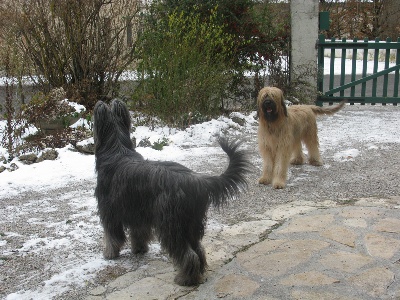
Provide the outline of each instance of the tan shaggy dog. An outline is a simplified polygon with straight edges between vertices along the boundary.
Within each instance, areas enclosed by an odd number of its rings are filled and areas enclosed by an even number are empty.
[[[331,115],[338,111],[344,106],[346,101],[342,101],[339,105],[330,107],[321,107],[313,105],[296,105],[286,108],[284,101],[283,93],[279,88],[273,87],[265,87],[260,90],[257,101],[259,113],[258,141],[260,153],[263,159],[263,168],[262,175],[259,180],[259,184],[272,184],[273,188],[280,189],[285,187],[287,176],[287,171],[290,163],[298,165],[304,163],[305,158],[302,149],[302,141],[308,149],[309,162],[312,165],[321,166],[322,162],[319,151],[319,143],[317,133],[316,115]]]

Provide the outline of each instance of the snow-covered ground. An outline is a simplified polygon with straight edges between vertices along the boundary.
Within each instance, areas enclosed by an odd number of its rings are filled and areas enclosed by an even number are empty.
[[[85,285],[91,283],[97,274],[108,267],[116,264],[116,262],[103,260],[101,253],[101,230],[96,212],[96,201],[93,194],[95,180],[94,163],[94,156],[72,151],[72,145],[59,150],[59,157],[54,161],[46,161],[31,165],[24,165],[16,160],[14,161],[19,167],[17,171],[0,173],[0,200],[2,209],[0,215],[0,264],[6,267],[12,260],[30,262],[32,257],[43,257],[43,262],[38,265],[33,265],[22,273],[18,269],[14,278],[6,278],[12,271],[7,269],[0,275],[1,281],[16,280],[12,290],[2,295],[8,299],[50,299],[58,296],[72,287]],[[372,110],[359,111],[355,110],[319,120],[319,134],[323,158],[329,152],[338,164],[347,164],[352,160],[356,160],[370,149],[378,149],[383,145],[400,143],[400,136],[398,132],[400,125],[400,109],[395,106],[389,111],[378,115]],[[137,149],[144,157],[156,160],[174,160],[194,169],[200,169],[202,164],[211,160],[223,152],[215,145],[215,136],[223,132],[229,136],[243,135],[256,136],[257,122],[254,118],[254,113],[246,115],[235,113],[247,121],[244,126],[240,126],[227,117],[223,117],[204,123],[192,126],[183,131],[165,127],[158,127],[153,130],[140,125],[133,134],[139,142],[142,138],[148,138],[153,142],[165,137],[171,142],[161,152],[147,147]],[[161,256],[158,244],[154,243],[151,247],[150,256]],[[20,222],[28,223],[30,229],[27,233],[19,229]],[[355,142],[361,142],[366,148],[354,148]],[[43,268],[45,273],[35,272],[36,268]],[[138,263],[126,260],[122,264]],[[251,157],[252,161],[258,161],[259,157]],[[302,184],[294,180],[291,185]],[[212,164],[218,165],[220,161],[216,160]],[[253,140],[250,146],[254,147],[255,143]],[[48,196],[45,191],[52,191]]]
[[[49,251],[53,254],[43,266],[33,268],[43,268],[51,275],[47,278],[37,278],[39,286],[34,290],[25,288],[25,283],[38,275],[26,274],[12,278],[5,278],[12,273],[12,269],[0,275],[1,281],[16,280],[13,293],[9,294],[5,299],[48,299],[61,294],[73,285],[86,283],[95,277],[97,272],[114,263],[101,258],[101,230],[98,220],[96,202],[93,193],[95,179],[94,156],[78,153],[71,145],[58,150],[60,156],[54,161],[45,161],[31,165],[23,165],[17,158],[5,165],[16,164],[19,169],[13,172],[5,171],[0,174],[0,204],[1,209],[0,228],[0,265],[7,265],[6,260],[29,260],[29,256],[43,256]],[[146,158],[154,160],[173,160],[192,167],[216,153],[222,153],[221,149],[215,147],[215,137],[222,132],[234,135],[244,131],[253,131],[256,125],[254,114],[246,115],[235,113],[246,120],[246,127],[241,127],[229,118],[223,117],[193,126],[183,131],[167,127],[157,127],[152,130],[144,126],[137,127],[134,133],[138,143],[142,138],[147,138],[152,142],[167,138],[170,144],[161,151],[150,148],[138,148],[139,152]],[[18,227],[21,222],[28,223],[33,232],[21,232]],[[159,245],[154,243],[149,254],[159,255]],[[0,147],[0,154],[7,155],[6,149]],[[65,215],[62,211],[70,211],[73,213]],[[53,197],[55,190],[59,192]],[[0,127],[6,124],[2,121]]]

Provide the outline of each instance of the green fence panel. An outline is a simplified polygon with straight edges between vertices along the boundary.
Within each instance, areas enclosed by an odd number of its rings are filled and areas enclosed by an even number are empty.
[[[400,103],[399,91],[400,77],[400,37],[395,43],[389,39],[381,42],[378,38],[370,42],[367,38],[359,42],[356,38],[349,42],[345,39],[337,40],[334,38],[326,40],[324,35],[320,35],[317,42],[318,52],[318,77],[317,86],[319,93],[316,103],[321,106],[326,102],[330,103],[338,102],[345,98],[351,103],[371,104],[380,103],[384,105],[391,103],[394,105]],[[328,82],[325,85],[326,74],[324,74],[325,66],[325,54],[326,50],[330,53]],[[341,66],[335,69],[336,50],[340,51],[341,56],[340,60]],[[351,70],[346,70],[347,54],[351,54]],[[372,74],[368,74],[368,63],[372,64]],[[357,65],[361,64],[361,74],[357,74]],[[383,70],[377,71],[380,63],[383,65]],[[384,54],[380,57],[380,53]],[[391,56],[395,55],[395,59]]]

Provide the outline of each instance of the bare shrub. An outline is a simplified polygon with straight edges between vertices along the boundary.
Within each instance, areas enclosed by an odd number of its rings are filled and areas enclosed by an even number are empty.
[[[41,90],[45,93],[56,87],[63,87],[67,93],[67,97],[85,105],[88,109],[92,108],[98,99],[106,100],[116,95],[119,89],[119,79],[123,71],[133,63],[135,50],[134,44],[127,45],[127,32],[134,24],[138,9],[136,0],[122,0],[118,1],[102,0],[17,0],[2,5],[5,9],[12,12],[15,27],[19,37],[19,46],[29,59],[32,69],[32,79],[41,86]]]

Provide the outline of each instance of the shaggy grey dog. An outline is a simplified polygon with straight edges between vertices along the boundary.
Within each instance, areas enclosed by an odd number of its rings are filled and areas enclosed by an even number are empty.
[[[250,165],[243,151],[238,149],[240,142],[229,142],[222,137],[218,142],[229,158],[229,165],[224,173],[219,176],[214,176],[199,174],[177,163],[145,160],[140,154],[135,151],[129,133],[131,124],[129,112],[124,103],[115,99],[110,106],[100,101],[94,107],[94,128],[97,186],[95,191],[101,223],[104,229],[104,258],[111,259],[118,257],[120,249],[126,241],[125,229],[129,229],[131,247],[133,254],[148,252],[148,245],[154,233],[158,238],[162,247],[169,255],[179,270],[174,282],[180,285],[194,285],[200,283],[207,264],[205,253],[201,243],[204,234],[207,211],[210,205],[219,207],[238,194],[247,184],[245,177]]]

